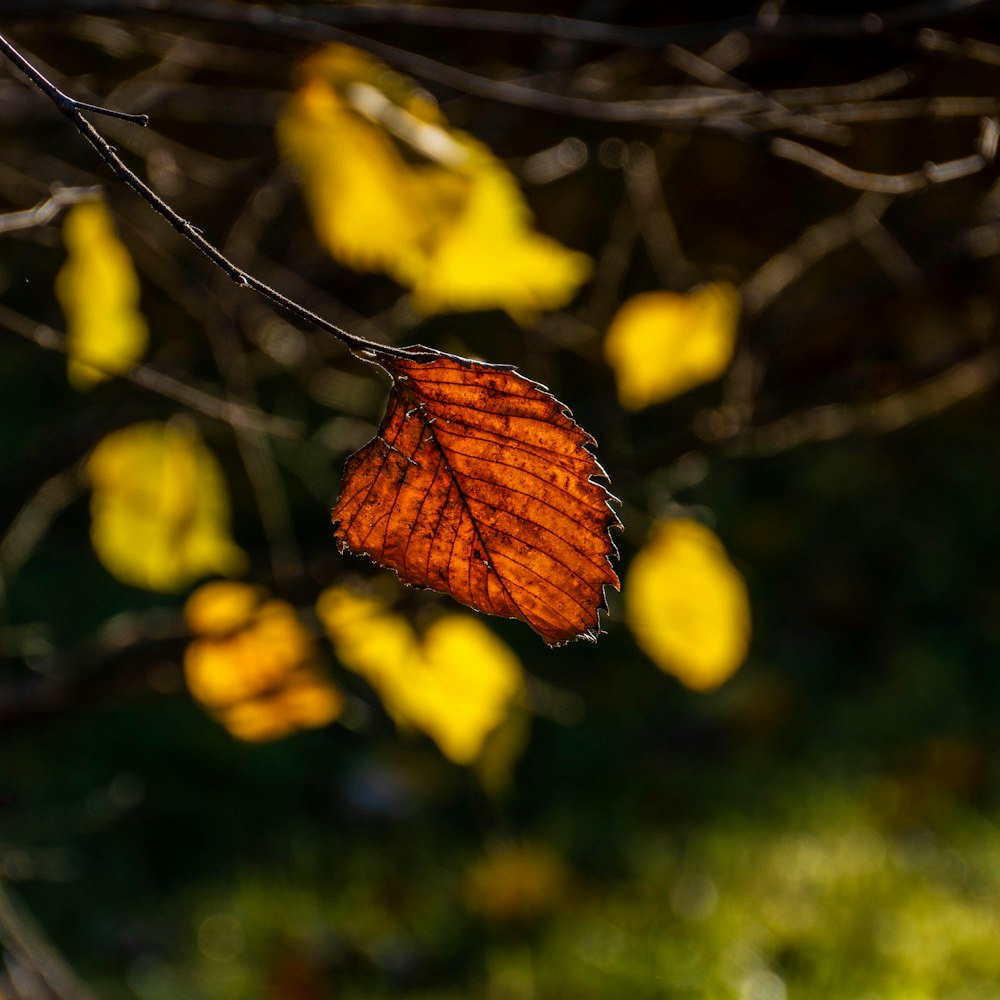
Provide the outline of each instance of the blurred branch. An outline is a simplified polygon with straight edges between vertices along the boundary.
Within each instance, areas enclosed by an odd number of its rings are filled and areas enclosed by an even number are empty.
[[[918,47],[926,51],[943,54],[954,57],[976,61],[992,66],[1000,66],[1000,46],[973,39],[961,39],[942,31],[923,27],[917,34],[916,41]]]
[[[0,215],[0,234],[47,224],[54,220],[63,209],[83,201],[89,201],[99,197],[102,189],[98,186],[74,187],[57,187],[49,197],[29,209]]]
[[[268,545],[273,575],[280,584],[301,577],[303,566],[302,555],[296,543],[290,506],[271,446],[265,435],[251,428],[238,428],[236,432],[237,447],[252,489]],[[210,347],[217,365],[225,381],[230,398],[237,401],[256,401],[255,383],[249,362],[240,339],[228,316],[222,316],[220,322],[206,325]],[[241,244],[254,245],[260,242],[259,228],[264,219],[254,208],[264,199],[252,196],[247,199],[246,208],[231,226],[224,246],[227,252]],[[223,311],[217,306],[226,289],[220,289],[220,296],[212,300],[216,312]],[[257,188],[257,194],[269,187],[269,181]]]
[[[983,118],[976,152],[968,156],[938,164],[928,162],[919,170],[904,174],[884,174],[856,170],[819,151],[792,140],[777,138],[768,141],[768,150],[775,155],[793,161],[846,186],[862,190],[892,194],[912,193],[935,184],[947,183],[979,172],[995,158],[998,127],[996,119]]]
[[[131,188],[177,231],[221,269],[238,285],[248,287],[299,318],[317,326],[336,337],[350,349],[365,357],[375,350],[382,355],[412,357],[405,349],[375,343],[347,332],[290,299],[233,263],[191,223],[182,217],[147,185],[124,162],[105,138],[82,113],[80,103],[65,94],[48,79],[1,34],[0,50],[74,125],[121,181]],[[132,116],[138,123],[143,116]]]
[[[746,142],[759,141],[764,131],[785,130],[843,145],[851,140],[845,122],[892,120],[905,117],[951,117],[997,113],[1000,103],[992,98],[963,97],[868,104],[872,97],[895,88],[908,78],[904,70],[842,87],[768,93],[749,87],[707,59],[670,42],[667,59],[688,76],[707,84],[707,92],[684,92],[670,97],[602,100],[538,89],[517,81],[491,79],[376,40],[350,34],[333,23],[349,23],[353,12],[367,8],[271,7],[177,0],[136,1],[132,4],[69,4],[70,9],[105,13],[140,12],[271,30],[315,43],[334,40],[348,42],[405,71],[454,90],[532,110],[596,121],[645,124],[677,130],[716,132]],[[810,146],[785,138],[767,138],[763,144],[770,154],[797,163],[833,181],[858,189],[900,194],[951,181],[979,172],[993,157],[984,141],[974,155],[896,175],[857,170]],[[178,216],[121,163],[92,126],[81,124],[79,109],[95,107],[71,101],[25,60],[20,67],[67,114],[118,174],[237,283],[249,285],[278,304],[295,311],[296,305],[225,258],[189,223]],[[847,19],[862,35],[876,35],[896,29],[918,16],[931,19],[970,10],[986,0],[944,3],[921,3],[905,9]],[[354,349],[364,350],[363,340],[324,320],[299,312],[298,316],[329,331]],[[459,14],[506,18],[502,12],[434,9],[438,25]],[[790,19],[779,15],[750,22],[765,26],[769,35]],[[430,8],[380,6],[371,10],[407,17],[406,11],[425,11]],[[521,15],[537,26],[548,22],[545,15]],[[852,103],[827,106],[822,102],[834,97],[842,102],[852,94]],[[818,26],[837,19],[806,19],[802,25]]]
[[[246,428],[262,433],[291,440],[302,440],[303,426],[296,421],[268,414],[254,405],[222,399],[182,382],[147,364],[138,364],[125,373],[107,372],[146,390],[178,402],[194,411],[226,423],[235,428]],[[66,355],[68,350],[65,335],[48,326],[37,323],[0,304],[0,325],[46,350]]]
[[[58,473],[44,482],[22,507],[0,540],[0,607],[4,604],[9,583],[15,577],[45,534],[55,517],[79,495],[83,488],[83,473],[79,464],[75,464],[70,468]]]
[[[916,385],[871,402],[856,404],[829,404],[802,410],[767,424],[751,428],[709,420],[702,423],[698,432],[706,441],[727,442],[727,450],[739,455],[773,455],[809,442],[830,441],[858,431],[889,433],[935,415],[992,387],[1000,381],[1000,348],[991,348],[975,358],[960,363]]]
[[[666,286],[689,282],[695,270],[684,254],[678,234],[663,194],[663,183],[654,152],[646,143],[632,142],[625,148],[621,161],[626,190],[633,213],[652,263],[662,283]]]
[[[217,23],[249,25],[271,31],[298,22],[315,26],[401,24],[425,28],[554,37],[567,40],[655,49],[671,43],[681,45],[709,45],[736,31],[750,38],[799,40],[864,38],[905,29],[978,9],[996,7],[995,0],[922,0],[886,10],[844,15],[791,15],[765,12],[697,24],[662,27],[627,26],[562,16],[481,9],[470,10],[399,3],[330,5],[282,3],[280,11],[213,0],[5,0],[4,13],[28,15],[59,11],[99,14],[142,14],[188,18]]]
[[[32,672],[8,675],[0,689],[0,731],[7,732],[14,725],[91,702],[119,696],[123,689],[134,689],[139,681],[144,691],[149,687],[148,671],[176,662],[181,642],[188,637],[189,631],[180,611],[160,608],[140,613],[122,613],[111,619],[90,638],[72,648],[27,657]]]
[[[7,973],[0,980],[0,996],[8,1000],[94,1000],[94,996],[77,977],[28,913],[13,897],[0,878],[0,937]]]
[[[741,287],[745,315],[755,317],[775,300],[809,268],[836,250],[843,247],[880,223],[880,219],[891,203],[892,197],[870,192],[861,196],[855,204],[845,211],[834,215],[806,229],[792,244],[769,259]]]

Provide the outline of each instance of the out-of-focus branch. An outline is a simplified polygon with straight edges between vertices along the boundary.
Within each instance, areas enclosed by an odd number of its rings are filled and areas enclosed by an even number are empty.
[[[87,186],[83,187],[56,187],[51,195],[30,209],[0,214],[0,234],[45,225],[51,222],[66,208],[79,202],[92,200],[100,196],[101,190],[100,186]]]
[[[621,163],[627,194],[650,259],[656,269],[661,281],[666,287],[689,282],[695,271],[683,253],[678,234],[664,197],[663,186],[654,153],[647,144],[635,142],[628,145],[624,151]]]
[[[976,61],[992,66],[1000,66],[1000,46],[974,39],[962,39],[942,31],[924,27],[917,34],[916,40],[918,47],[926,51],[947,55],[956,58]]]
[[[819,151],[792,140],[777,137],[768,141],[768,149],[772,154],[800,164],[843,185],[861,190],[891,194],[906,194],[937,184],[947,183],[979,172],[994,159],[997,145],[998,124],[994,118],[984,118],[976,152],[968,156],[943,163],[927,163],[919,170],[903,174],[883,174],[857,170]]]
[[[376,344],[346,331],[295,302],[232,262],[190,222],[182,217],[129,168],[99,130],[82,114],[81,107],[94,111],[95,105],[84,105],[65,94],[42,73],[1,34],[0,50],[73,124],[120,180],[133,190],[179,233],[195,246],[238,285],[250,288],[297,317],[330,333],[351,350],[364,357],[373,357],[375,351],[383,355],[413,357],[412,353],[396,347]],[[102,113],[109,113],[141,124],[145,116],[127,116],[99,108]]]
[[[225,24],[245,24],[271,31],[295,20],[318,26],[401,24],[426,28],[552,37],[576,41],[654,49],[666,45],[710,45],[736,31],[752,39],[805,41],[811,39],[852,39],[899,31],[992,5],[994,0],[923,0],[893,8],[860,14],[830,15],[763,13],[695,24],[664,27],[627,26],[553,15],[395,3],[332,5],[283,3],[280,11],[214,0],[5,0],[4,13],[30,15],[54,11],[100,14],[143,14],[189,18]]]
[[[29,914],[13,897],[0,879],[0,942],[7,974],[0,976],[0,996],[14,1000],[95,1000],[94,996],[78,978]]]
[[[75,464],[71,468],[61,471],[44,482],[23,506],[0,539],[0,607],[4,604],[9,583],[17,574],[46,533],[54,518],[80,494],[83,488],[83,474],[79,465]]]
[[[221,399],[181,381],[147,364],[137,364],[124,373],[108,372],[146,390],[175,401],[194,411],[226,423],[236,428],[248,428],[258,432],[291,440],[302,440],[303,426],[296,421],[268,414],[249,404]],[[68,353],[65,335],[47,325],[39,324],[0,304],[0,325],[47,350],[62,354]]]
[[[1000,380],[1000,348],[991,348],[974,358],[957,364],[919,384],[870,402],[855,404],[828,404],[798,411],[765,425],[747,428],[721,421],[703,420],[698,429],[703,439],[718,443],[725,442],[728,453],[744,455],[773,455],[807,443],[835,440],[855,432],[890,433],[937,414],[996,385]]]
[[[159,665],[176,662],[183,640],[190,634],[181,612],[167,609],[155,609],[147,612],[121,614],[108,621],[94,636],[72,648],[30,658],[33,671],[8,678],[0,687],[0,730],[5,732],[15,725],[92,702],[121,696],[122,690],[148,689],[147,671]]]
[[[880,219],[893,200],[886,195],[866,193],[849,209],[828,218],[808,228],[790,245],[766,261],[743,285],[741,291],[745,314],[751,318],[760,313],[811,267],[824,258],[880,224]]]

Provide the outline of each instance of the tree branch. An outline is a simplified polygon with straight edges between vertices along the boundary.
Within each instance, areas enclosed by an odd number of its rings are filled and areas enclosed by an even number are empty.
[[[349,333],[290,299],[232,262],[191,223],[182,217],[131,170],[104,137],[81,112],[81,104],[64,93],[49,80],[0,33],[0,50],[74,125],[121,181],[131,188],[177,231],[221,269],[238,285],[250,288],[299,318],[332,334],[354,352],[369,361],[375,351],[383,355],[413,357],[410,353],[396,347],[381,345]],[[132,116],[129,120],[140,122],[144,116]]]
[[[291,440],[302,440],[303,427],[295,421],[268,414],[256,407],[245,403],[225,400],[184,383],[147,364],[138,364],[125,372],[107,372],[137,386],[179,403],[194,411],[226,423],[235,428],[246,428],[262,433]],[[53,328],[36,323],[24,316],[0,304],[0,325],[46,350],[66,355],[67,349],[65,336]],[[100,370],[100,364],[88,363]]]

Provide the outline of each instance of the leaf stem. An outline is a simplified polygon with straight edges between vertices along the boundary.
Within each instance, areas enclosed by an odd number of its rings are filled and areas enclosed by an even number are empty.
[[[148,116],[126,114],[78,101],[64,93],[14,47],[4,35],[0,34],[0,52],[68,118],[120,180],[134,191],[178,232],[206,256],[239,286],[250,288],[298,318],[331,334],[351,350],[372,361],[372,354],[409,356],[405,349],[377,343],[350,333],[308,309],[243,269],[228,258],[191,223],[180,215],[127,166],[104,136],[83,114],[84,110],[144,125],[148,123]]]

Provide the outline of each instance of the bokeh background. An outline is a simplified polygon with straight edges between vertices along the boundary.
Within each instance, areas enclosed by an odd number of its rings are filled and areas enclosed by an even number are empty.
[[[585,2],[548,4],[545,12],[600,23],[577,38],[571,21],[484,17],[463,5],[378,4],[269,5],[5,0],[0,29],[72,96],[151,116],[150,128],[94,118],[133,169],[243,267],[343,327],[387,343],[415,343],[510,364],[549,387],[593,436],[620,503],[622,595],[611,593],[601,641],[549,649],[522,623],[479,619],[521,661],[525,689],[473,763],[455,763],[424,733],[395,726],[376,691],[331,649],[314,607],[331,585],[377,594],[419,632],[457,609],[446,597],[404,590],[368,561],[337,554],[328,518],[347,454],[372,436],[383,409],[387,382],[336,343],[235,286],[117,181],[66,120],[6,64],[0,83],[0,597],[0,936],[10,997],[203,998],[683,998],[898,1000],[995,997],[1000,979],[1000,592],[997,256],[1000,216],[993,151],[1000,63],[1000,4],[900,4],[870,16],[858,5]],[[355,45],[418,81],[454,127],[474,136],[513,172],[540,232],[592,258],[594,272],[563,304],[518,322],[501,308],[420,314],[403,284],[338,262],[318,240],[293,166],[280,154],[274,131],[304,58],[330,40]],[[181,416],[216,457],[232,504],[232,537],[248,557],[243,578],[293,607],[323,675],[343,696],[339,721],[268,740],[237,739],[189,692],[181,665],[192,638],[181,610],[196,580],[169,594],[122,583],[99,561],[92,544],[87,457],[112,431]],[[712,528],[749,592],[753,638],[733,677],[705,692],[683,685],[643,653],[626,619],[629,568],[658,523],[681,516]],[[53,187],[100,188],[139,277],[150,386],[115,377],[83,393],[70,385],[58,344],[68,322],[53,289],[67,258],[62,228],[71,203],[50,205]],[[740,290],[742,311],[732,360],[719,375],[649,406],[625,409],[603,347],[609,322],[632,295],[718,282]],[[213,419],[161,376],[287,423]],[[502,5],[505,13],[539,14],[528,3]]]

